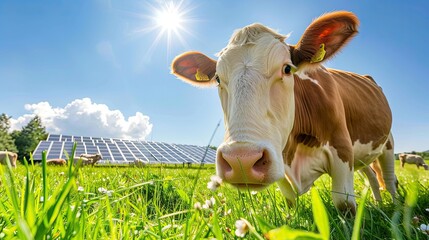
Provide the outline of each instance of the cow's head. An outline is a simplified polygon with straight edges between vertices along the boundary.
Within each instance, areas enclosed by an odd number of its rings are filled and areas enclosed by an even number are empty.
[[[214,60],[199,52],[187,52],[175,58],[172,64],[172,72],[182,80],[198,87],[218,86],[219,94],[224,113],[225,131],[224,141],[217,149],[217,173],[225,181],[237,187],[249,187],[253,189],[261,189],[284,177],[287,166],[282,155],[295,121],[294,75],[304,74],[317,68],[321,62],[333,56],[356,32],[358,20],[351,12],[336,12],[323,15],[314,21],[307,29],[297,45],[292,46],[285,43],[286,37],[260,24],[252,24],[236,31],[231,38],[228,44],[218,55],[218,61]]]

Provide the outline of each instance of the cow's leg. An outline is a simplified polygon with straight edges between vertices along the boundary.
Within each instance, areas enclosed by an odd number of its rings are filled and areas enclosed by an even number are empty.
[[[373,194],[374,199],[377,201],[381,202],[382,200],[382,198],[380,192],[380,185],[378,180],[376,176],[376,172],[370,167],[369,166],[362,168],[360,171],[364,173],[367,177],[369,181]]]
[[[352,154],[352,150],[351,146],[344,146],[341,148],[335,147],[331,147],[332,157],[330,164],[330,169],[329,173],[332,179],[332,194],[333,202],[337,209],[344,212],[351,211],[354,215],[356,211],[356,204],[354,194],[354,169],[353,164],[349,162],[353,160]]]
[[[354,214],[356,213],[356,203],[354,195],[354,188],[353,186],[354,182],[353,178],[354,172],[353,166],[349,166],[351,165],[347,162],[343,162],[337,155],[334,150],[332,162],[331,161],[329,174],[332,179],[332,200],[334,203],[335,207],[341,211],[346,212],[349,210]]]
[[[333,166],[331,166],[332,170],[331,174],[332,180],[332,196],[334,204],[339,210],[344,211],[350,210],[354,214],[356,210],[356,206],[354,194],[354,181],[353,177],[354,175],[353,166],[351,170],[348,163],[344,163],[340,161]]]
[[[396,176],[394,172],[394,155],[393,148],[387,149],[389,148],[385,147],[382,154],[378,157],[379,163],[381,168],[384,181],[387,190],[388,190],[392,197],[392,199],[395,199],[397,187],[397,180]]]

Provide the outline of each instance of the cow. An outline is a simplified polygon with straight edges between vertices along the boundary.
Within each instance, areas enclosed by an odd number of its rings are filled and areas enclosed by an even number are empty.
[[[371,182],[374,197],[381,199],[376,173],[369,165],[376,160],[380,165],[384,182],[393,199],[396,194],[396,179],[394,168],[393,138],[391,134],[392,116],[388,102],[381,89],[371,76],[323,67],[322,63],[331,58],[356,35],[359,21],[353,13],[345,11],[325,13],[309,25],[296,45],[289,45],[284,41],[287,37],[259,23],[252,24],[235,31],[228,43],[217,55],[217,61],[197,51],[186,52],[177,56],[172,62],[171,69],[172,73],[185,82],[198,87],[217,86],[224,115],[225,132],[224,140],[217,149],[216,166],[217,175],[226,182],[236,187],[255,190],[261,190],[276,182],[289,203],[294,204],[298,196],[308,191],[316,179],[326,172],[332,179],[332,197],[334,205],[343,212],[355,214],[356,206],[354,191],[354,171],[361,169]]]
[[[73,160],[74,165],[83,166],[92,164],[92,161],[90,159],[83,157],[74,157]]]
[[[6,165],[6,157],[8,158],[11,164],[11,166],[15,168],[18,156],[16,153],[8,151],[0,151],[0,163],[4,165]]]
[[[140,159],[136,158],[133,163],[134,166],[139,167],[145,167],[149,162],[148,160]]]
[[[63,166],[67,165],[67,161],[64,159],[49,159],[46,161],[47,165],[52,165]]]
[[[412,154],[407,154],[403,153],[398,155],[401,162],[401,166],[404,167],[405,163],[411,164],[415,164],[419,169],[421,165],[425,170],[429,170],[429,166],[428,166],[420,155]]]
[[[89,161],[83,161],[84,165],[90,165],[94,166],[96,162],[97,162],[102,159],[102,155],[99,153],[95,153],[97,154],[82,154],[79,156],[83,159],[87,159]]]

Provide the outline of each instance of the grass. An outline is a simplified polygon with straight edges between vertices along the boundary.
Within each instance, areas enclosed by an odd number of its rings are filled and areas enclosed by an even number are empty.
[[[211,165],[189,168],[185,167],[149,166],[143,168],[125,167],[89,167],[78,169],[72,166],[58,167],[42,165],[19,165],[15,170],[7,166],[0,167],[1,175],[0,200],[0,239],[212,239],[236,239],[236,222],[241,219],[244,224],[244,239],[294,239],[294,237],[302,239],[429,239],[418,227],[421,223],[429,224],[429,216],[429,172],[411,165],[401,168],[397,160],[396,172],[400,182],[398,203],[394,205],[389,199],[389,195],[383,191],[384,203],[378,204],[371,197],[364,177],[357,173],[355,177],[355,191],[357,196],[358,208],[356,217],[347,217],[338,212],[333,205],[330,194],[330,178],[324,175],[317,181],[311,191],[300,197],[296,207],[290,207],[275,185],[261,192],[240,191],[224,184],[215,191],[208,190],[207,185],[216,169]]]

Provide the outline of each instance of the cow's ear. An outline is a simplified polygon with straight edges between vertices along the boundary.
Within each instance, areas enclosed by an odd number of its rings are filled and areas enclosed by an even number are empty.
[[[212,85],[216,85],[217,83],[214,77],[216,72],[216,61],[199,52],[185,52],[174,59],[171,67],[172,73],[178,77],[186,82],[199,87],[206,87]]]
[[[359,25],[359,20],[353,13],[344,11],[338,11],[325,14],[314,20],[305,31],[299,42],[292,48],[292,61],[297,67],[302,63],[318,63],[330,58],[356,34],[357,34],[357,29]]]

